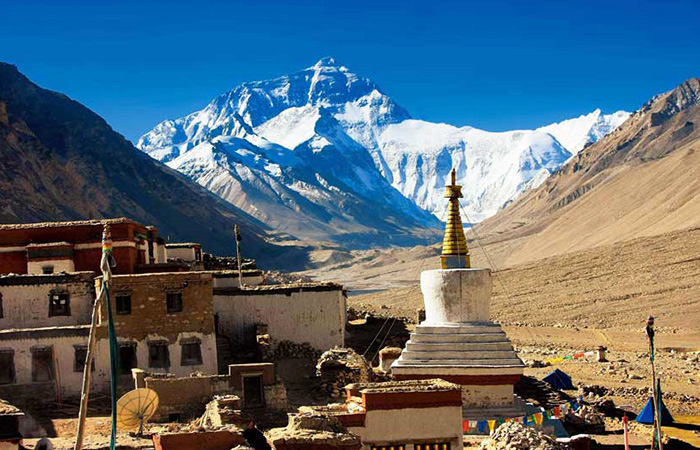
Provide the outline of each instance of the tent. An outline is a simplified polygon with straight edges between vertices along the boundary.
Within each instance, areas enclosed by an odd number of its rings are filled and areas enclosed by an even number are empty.
[[[654,424],[654,405],[653,398],[649,398],[647,403],[637,416],[636,421],[640,423],[647,424]],[[673,418],[661,399],[661,419],[662,425],[669,425],[674,422]]]
[[[555,389],[561,390],[564,389],[568,390],[571,389],[575,389],[570,376],[564,372],[558,369],[553,370],[555,371],[550,372],[547,376],[543,378],[543,381],[551,385]]]

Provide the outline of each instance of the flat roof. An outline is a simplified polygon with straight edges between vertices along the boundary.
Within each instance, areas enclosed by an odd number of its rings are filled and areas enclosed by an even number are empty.
[[[165,244],[166,248],[178,248],[197,247],[201,247],[201,243],[193,243],[189,242],[191,243],[167,243]]]
[[[108,224],[110,225],[128,223],[141,226],[147,228],[144,225],[131,219],[124,217],[118,217],[120,218],[84,220],[70,221],[46,222],[42,222],[18,224],[0,224],[0,231],[9,230],[44,228],[53,228],[71,226],[89,226],[94,225],[96,226]]]
[[[434,392],[460,390],[462,388],[458,385],[441,379],[435,378],[436,379],[396,381],[365,383],[357,383],[346,386],[347,389],[358,391],[362,393],[384,393],[427,392]]]
[[[17,329],[10,329],[0,330],[0,342],[27,339],[33,339],[65,337],[88,337],[90,331],[91,325],[78,325],[54,327],[31,328]]]
[[[0,416],[20,416],[25,415],[20,409],[4,400],[5,399],[0,399]]]
[[[341,291],[345,289],[340,284],[329,282],[306,282],[304,283],[297,283],[270,285],[249,286],[242,289],[238,287],[223,287],[214,289],[214,295],[228,296],[255,295],[283,294],[301,292]]]
[[[0,274],[0,286],[38,285],[39,284],[57,284],[81,281],[87,281],[92,282],[96,276],[95,272],[89,271],[83,271],[79,272],[61,272],[50,274]]]

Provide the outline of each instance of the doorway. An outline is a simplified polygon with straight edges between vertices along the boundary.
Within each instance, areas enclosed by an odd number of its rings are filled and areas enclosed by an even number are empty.
[[[263,386],[263,379],[262,374],[256,374],[252,375],[242,375],[243,395],[244,408],[259,408],[265,406]]]

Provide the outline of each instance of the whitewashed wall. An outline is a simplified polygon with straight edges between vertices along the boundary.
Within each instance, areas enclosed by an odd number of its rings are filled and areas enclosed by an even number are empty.
[[[37,328],[41,327],[77,325],[90,323],[94,298],[94,285],[92,281],[78,281],[65,283],[28,284],[12,286],[0,286],[0,294],[2,294],[3,310],[3,318],[0,318],[0,329],[21,328]],[[54,289],[67,291],[70,295],[70,316],[55,316],[49,317],[49,294]]]
[[[349,427],[348,431],[357,434],[362,439],[363,449],[369,449],[372,443],[385,443],[406,444],[406,450],[414,450],[413,442],[450,442],[452,449],[462,449],[462,408],[458,406],[450,406],[446,407],[400,409],[392,410],[383,410],[367,411],[364,427]]]
[[[67,259],[63,258],[61,259],[50,260],[36,261],[28,261],[27,266],[27,273],[32,274],[43,274],[43,267],[48,266],[53,266],[53,273],[68,272],[75,272],[75,267],[73,259]]]
[[[288,340],[299,344],[308,343],[318,350],[326,350],[336,346],[343,346],[345,335],[346,299],[341,289],[332,291],[310,291],[294,292],[290,294],[269,292],[265,295],[220,295],[214,292],[214,310],[219,319],[219,331],[233,340],[241,340],[246,332],[250,332],[253,326],[258,323],[268,325],[268,330],[273,341]]]

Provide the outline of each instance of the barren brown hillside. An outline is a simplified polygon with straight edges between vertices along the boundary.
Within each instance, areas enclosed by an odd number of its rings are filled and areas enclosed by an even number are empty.
[[[512,253],[505,258],[505,264],[510,265],[530,261],[535,257],[545,257],[642,236],[648,236],[700,225],[700,92],[700,79],[690,79],[677,88],[654,98],[631,116],[620,128],[602,140],[584,150],[538,188],[527,194],[505,210],[478,226],[477,230],[487,243],[511,241]]]

